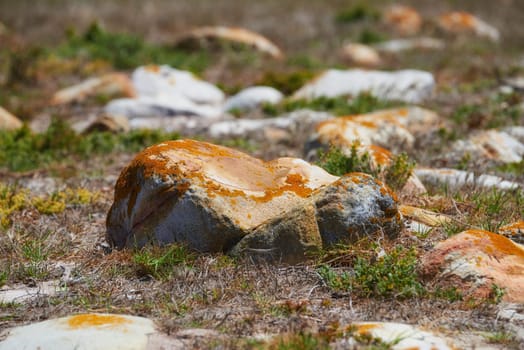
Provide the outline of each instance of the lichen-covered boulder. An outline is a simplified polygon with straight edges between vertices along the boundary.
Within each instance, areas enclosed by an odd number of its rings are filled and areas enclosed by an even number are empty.
[[[295,240],[318,245],[322,242],[330,244],[338,240],[350,240],[358,236],[371,233],[382,228],[388,235],[394,236],[400,230],[400,220],[394,195],[385,186],[364,174],[350,174],[341,178],[329,174],[320,168],[299,159],[281,158],[268,162],[257,159],[235,150],[207,143],[190,140],[164,142],[148,148],[136,156],[129,166],[124,169],[115,185],[115,199],[107,218],[107,228],[108,240],[116,247],[139,247],[149,243],[164,243],[181,242],[199,251],[225,251],[230,249],[244,237],[255,232],[262,235],[279,226],[275,242],[285,241],[289,235]],[[303,230],[301,225],[289,225],[297,216],[305,219],[314,216],[314,222]],[[312,204],[315,210],[307,210]]]
[[[398,5],[394,5],[387,9],[384,13],[384,22],[393,28],[398,32],[405,35],[410,35],[415,34],[419,32],[422,26],[422,18],[420,14],[414,9],[410,7],[406,6]]]
[[[524,302],[524,251],[524,247],[499,234],[480,230],[468,230],[437,244],[434,249],[424,256],[422,260],[422,274],[430,278],[435,278],[439,285],[456,287],[467,295],[474,297],[489,297],[493,291],[493,284],[504,291],[503,299],[512,302]]]
[[[446,32],[455,34],[466,33],[473,33],[481,37],[485,37],[497,42],[500,38],[500,33],[497,28],[496,28],[470,13],[461,11],[456,11],[452,12],[446,13],[438,17],[438,27]]]

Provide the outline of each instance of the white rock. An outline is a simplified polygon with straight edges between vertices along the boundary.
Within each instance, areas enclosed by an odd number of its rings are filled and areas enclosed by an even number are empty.
[[[435,84],[434,76],[428,72],[416,70],[402,70],[394,72],[378,71],[356,69],[352,70],[338,70],[332,69],[325,72],[321,75],[298,90],[292,97],[296,99],[304,98],[309,99],[319,97],[336,97],[346,95],[356,96],[367,91],[379,99],[404,101],[412,103],[420,102],[430,97],[433,91]]]
[[[524,126],[510,126],[512,127],[507,127],[502,130],[504,132],[508,134],[512,137],[517,140],[521,143],[524,144]]]
[[[148,336],[156,334],[155,327],[152,321],[146,318],[123,315],[97,314],[81,314],[42,322],[20,327],[7,331],[7,338],[0,345],[0,350],[27,349],[52,350],[69,350],[73,349],[80,350],[144,350],[148,348]]]
[[[356,329],[355,333],[360,336],[367,335],[380,340],[384,343],[392,344],[390,349],[397,350],[406,350],[410,349],[425,350],[450,350],[455,348],[445,339],[407,324],[383,322],[358,322],[352,324]]]
[[[317,112],[306,110],[302,110],[300,111],[296,111],[280,117],[261,119],[238,119],[218,122],[213,124],[209,127],[208,134],[214,138],[218,138],[228,136],[233,137],[242,136],[252,132],[258,132],[266,128],[275,128],[289,130],[295,130],[299,128],[307,128],[318,122],[332,118],[333,118],[333,115],[322,112]]]
[[[165,65],[160,66],[152,65],[137,68],[132,75],[132,81],[135,89],[139,97],[151,97],[164,96],[169,100],[181,101],[182,96],[196,104],[204,104],[217,105],[222,103],[225,99],[225,95],[219,88],[212,84],[196,78],[191,72],[175,69]]]
[[[198,116],[211,118],[220,116],[222,112],[220,106],[206,105],[200,105],[193,102],[185,96],[173,94],[173,95],[159,94],[155,96],[142,96],[134,99],[128,98],[116,99],[110,102],[105,106],[104,111],[108,114],[117,116],[120,115],[126,116],[130,119],[155,117],[171,117],[183,115],[188,116]]]
[[[424,183],[435,185],[445,185],[453,189],[460,188],[466,186],[473,186],[489,188],[495,187],[502,190],[517,189],[520,185],[518,183],[507,181],[497,176],[484,174],[477,177],[474,173],[460,170],[444,168],[437,169],[425,168],[418,168],[413,171]]]
[[[471,157],[489,159],[505,163],[519,162],[523,159],[524,153],[524,144],[506,132],[492,129],[494,130],[485,130],[473,135],[467,140],[459,140],[454,144],[452,153],[457,153],[464,154],[469,153]],[[523,131],[515,129],[511,132],[518,136],[518,133]]]
[[[12,286],[14,287],[5,286],[0,289],[0,303],[8,303],[13,302],[18,303],[22,303],[34,298],[41,296],[52,296],[57,294],[60,290],[59,281],[55,280],[56,281],[50,281],[40,282],[34,287],[28,287],[24,285],[20,286]]]
[[[397,53],[403,51],[416,49],[425,50],[440,50],[445,48],[445,42],[439,39],[428,37],[419,37],[421,38],[416,38],[396,39],[384,42],[376,45],[375,48],[381,51]]]
[[[475,16],[466,12],[456,11],[441,15],[438,19],[438,26],[445,31],[452,33],[457,33],[472,32],[479,36],[488,38],[494,41],[499,41],[500,37],[500,33],[496,28]]]
[[[224,106],[224,111],[229,111],[235,109],[246,110],[255,108],[263,103],[276,104],[282,100],[283,94],[275,88],[266,86],[255,86],[244,89],[235,95],[227,99]]]

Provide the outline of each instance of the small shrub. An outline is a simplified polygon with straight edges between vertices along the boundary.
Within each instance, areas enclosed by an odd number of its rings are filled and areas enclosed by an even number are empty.
[[[32,199],[32,203],[35,208],[42,214],[50,215],[60,213],[64,211],[66,207],[66,200],[64,192],[55,192],[51,196],[47,197],[36,197]]]
[[[385,41],[386,40],[385,36],[370,29],[364,29],[360,34],[358,41],[359,42],[366,45],[373,44]]]
[[[277,73],[271,72],[265,73],[263,77],[258,81],[257,85],[271,86],[280,91],[285,95],[290,95],[304,85],[315,76],[315,72],[307,71],[303,71],[297,71],[289,73]]]
[[[369,7],[365,3],[360,3],[351,7],[336,14],[335,21],[339,23],[351,23],[356,22],[367,19],[375,21],[378,20],[380,16],[379,12]]]
[[[267,347],[267,349],[272,350],[306,350],[329,349],[329,345],[326,340],[321,337],[321,336],[309,333],[299,333],[279,337],[271,342]]]
[[[413,249],[407,250],[398,245],[392,251],[377,259],[369,256],[357,256],[353,265],[353,269],[351,273],[347,272],[340,273],[325,265],[321,266],[318,270],[319,274],[329,287],[338,291],[353,291],[360,295],[367,297],[377,296],[386,297],[407,298],[421,295],[426,291],[422,285],[418,280],[416,271],[417,261],[416,253]]]
[[[410,160],[406,153],[401,153],[401,154],[393,156],[391,163],[385,168],[383,179],[386,184],[395,190],[400,190],[404,186],[411,175],[416,165],[414,161]]]
[[[18,190],[15,186],[11,186],[5,185],[0,183],[0,227],[7,227],[11,225],[10,215],[16,211],[23,209],[28,203],[27,199],[28,191],[24,190]]]

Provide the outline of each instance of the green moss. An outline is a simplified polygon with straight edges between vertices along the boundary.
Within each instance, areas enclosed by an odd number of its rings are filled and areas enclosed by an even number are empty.
[[[301,87],[314,77],[315,73],[311,71],[307,71],[297,71],[289,73],[281,73],[269,72],[265,73],[263,77],[257,82],[257,85],[271,86],[280,91],[285,95],[290,95]]]
[[[69,31],[67,41],[48,52],[66,58],[79,58],[90,60],[103,60],[109,62],[117,69],[131,69],[144,64],[167,64],[182,69],[186,69],[195,72],[202,72],[209,62],[209,56],[203,51],[199,51],[190,53],[165,46],[154,45],[147,43],[140,37],[126,33],[111,33],[102,29],[95,21],[82,36]]]
[[[135,152],[155,143],[178,138],[178,134],[168,133],[156,130],[145,130],[133,131],[123,134],[114,134],[107,132],[96,132],[85,135],[80,135],[74,132],[67,123],[59,119],[54,119],[46,132],[39,134],[32,133],[27,126],[15,131],[0,131],[0,143],[3,147],[0,151],[0,166],[13,171],[25,171],[41,167],[51,163],[66,160],[72,157],[79,157],[86,160],[93,155],[119,151]]]
[[[334,20],[338,23],[351,23],[360,21],[368,19],[374,21],[378,20],[380,17],[380,13],[376,10],[370,7],[364,3],[359,3],[337,13]]]

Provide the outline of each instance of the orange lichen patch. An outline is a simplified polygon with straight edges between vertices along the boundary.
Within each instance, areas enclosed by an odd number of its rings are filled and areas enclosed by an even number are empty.
[[[485,252],[492,256],[497,257],[505,255],[513,255],[524,259],[524,248],[514,243],[514,242],[507,238],[498,234],[487,231],[481,230],[468,230],[463,233],[472,236],[475,238],[475,244],[483,248]]]
[[[439,25],[444,29],[452,32],[469,31],[474,30],[476,25],[477,21],[476,17],[469,13],[465,12],[458,11],[456,12],[451,12],[440,16],[438,20]]]
[[[499,229],[499,231],[509,231],[513,234],[517,234],[520,232],[524,233],[524,221],[517,221],[519,222],[512,223],[504,226]]]
[[[160,70],[160,66],[158,65],[148,65],[144,67],[145,70],[153,73],[158,73]]]
[[[369,145],[367,147],[371,156],[372,156],[375,163],[380,166],[386,166],[390,164],[391,162],[392,157],[392,153],[388,150],[382,147],[374,145]]]
[[[369,323],[367,324],[361,324],[357,325],[357,332],[361,335],[369,334],[371,330],[376,329],[380,327],[380,324],[376,323]]]
[[[133,323],[124,317],[116,315],[89,314],[82,314],[80,315],[73,316],[68,319],[68,326],[73,329],[104,326],[118,326],[126,324]]]

